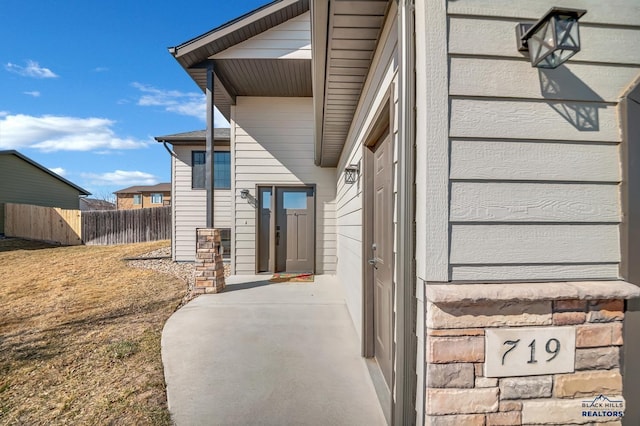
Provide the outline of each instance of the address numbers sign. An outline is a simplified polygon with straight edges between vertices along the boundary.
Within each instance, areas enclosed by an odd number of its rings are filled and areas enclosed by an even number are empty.
[[[553,327],[519,328],[485,329],[485,377],[503,377],[540,375],[575,372],[575,327]]]

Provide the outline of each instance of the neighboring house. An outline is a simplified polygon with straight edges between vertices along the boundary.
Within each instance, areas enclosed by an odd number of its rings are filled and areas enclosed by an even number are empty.
[[[91,194],[89,192],[14,150],[0,151],[0,233],[4,233],[4,203],[11,203],[37,205],[48,207],[57,207],[65,209],[79,209],[80,198]]]
[[[87,198],[80,198],[80,211],[94,211],[115,210],[117,206],[113,203],[105,200]]]
[[[373,1],[279,0],[169,50],[230,123],[231,213],[231,269],[234,274],[295,271],[335,274],[344,287],[347,306],[361,341],[363,356],[375,358],[373,372],[384,411],[391,424],[585,423],[579,409],[582,397],[605,392],[618,398],[621,391],[594,384],[588,391],[571,393],[562,385],[567,380],[586,380],[585,374],[624,376],[626,401],[640,400],[637,338],[640,328],[637,311],[626,313],[625,371],[621,371],[617,356],[622,340],[587,343],[581,338],[577,352],[575,334],[596,326],[560,320],[567,308],[584,321],[587,311],[624,310],[621,300],[639,293],[629,282],[640,284],[640,247],[631,236],[640,234],[640,209],[630,200],[640,187],[640,174],[628,165],[638,160],[640,109],[636,108],[640,70],[640,11],[635,0],[621,0],[613,7],[598,1],[513,2],[501,0]],[[534,23],[553,6],[584,4],[587,10],[580,33],[583,50],[558,69],[535,69],[519,50],[514,37],[516,22]],[[487,365],[506,357],[502,347],[484,342],[495,329],[518,327],[514,333],[537,333],[544,324],[551,334],[537,346],[543,355],[567,351],[567,363],[554,378],[549,355],[538,363],[534,340],[522,364],[499,377],[524,376],[500,381]],[[626,420],[639,425],[640,409],[628,403]],[[176,227],[188,221],[193,208],[175,214]],[[589,362],[601,352],[613,353],[611,363]],[[527,394],[528,384],[550,390]],[[200,197],[206,209],[218,204]],[[204,136],[214,140],[211,123]],[[510,403],[510,412],[493,414]],[[608,305],[597,302],[610,299],[619,300]],[[619,323],[605,325],[620,332]],[[622,319],[621,311],[607,320]],[[589,345],[603,346],[592,353]]]
[[[155,137],[158,142],[172,144],[171,159],[171,190],[173,194],[172,205],[172,256],[174,261],[193,261],[195,257],[196,228],[201,228],[206,226],[205,156],[205,130]],[[230,149],[230,132],[228,128],[216,128],[214,132],[215,149],[214,162],[215,201],[214,208],[215,227],[220,229],[225,258],[230,255],[231,202],[232,204],[231,190]]]
[[[125,210],[169,206],[171,203],[171,183],[159,183],[161,184],[146,186],[133,186],[114,192],[116,196],[116,204],[117,210]]]

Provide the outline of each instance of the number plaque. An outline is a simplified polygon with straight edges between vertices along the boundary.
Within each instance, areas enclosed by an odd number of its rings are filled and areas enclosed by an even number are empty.
[[[575,327],[548,327],[530,328],[521,328],[485,329],[485,377],[502,377],[540,375],[575,372]]]

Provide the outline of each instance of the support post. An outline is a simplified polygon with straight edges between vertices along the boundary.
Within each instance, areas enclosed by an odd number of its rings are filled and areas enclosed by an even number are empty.
[[[205,175],[206,201],[207,205],[206,210],[206,227],[211,229],[214,228],[214,85],[215,73],[213,61],[209,61],[207,65],[206,109],[207,113],[206,148]]]

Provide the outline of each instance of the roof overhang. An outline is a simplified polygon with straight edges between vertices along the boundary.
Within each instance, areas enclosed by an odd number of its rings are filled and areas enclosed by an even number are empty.
[[[230,110],[235,101],[236,96],[257,96],[308,97],[312,96],[311,72],[311,59],[263,58],[215,58],[216,55],[302,14],[309,10],[309,0],[277,0],[184,43],[169,49],[170,52],[201,89],[206,92],[208,65],[212,63],[214,70],[214,104],[228,121],[230,118]]]
[[[206,143],[206,130],[198,130],[196,131],[186,132],[163,136],[154,137],[155,140],[160,143],[170,143],[173,145],[197,145]],[[216,142],[216,146],[230,145],[230,128],[214,128],[214,141]]]
[[[311,7],[311,21],[314,107],[315,121],[315,163],[320,166],[333,167],[337,165],[350,129],[363,88],[369,72],[388,10],[393,0],[313,0]]]

